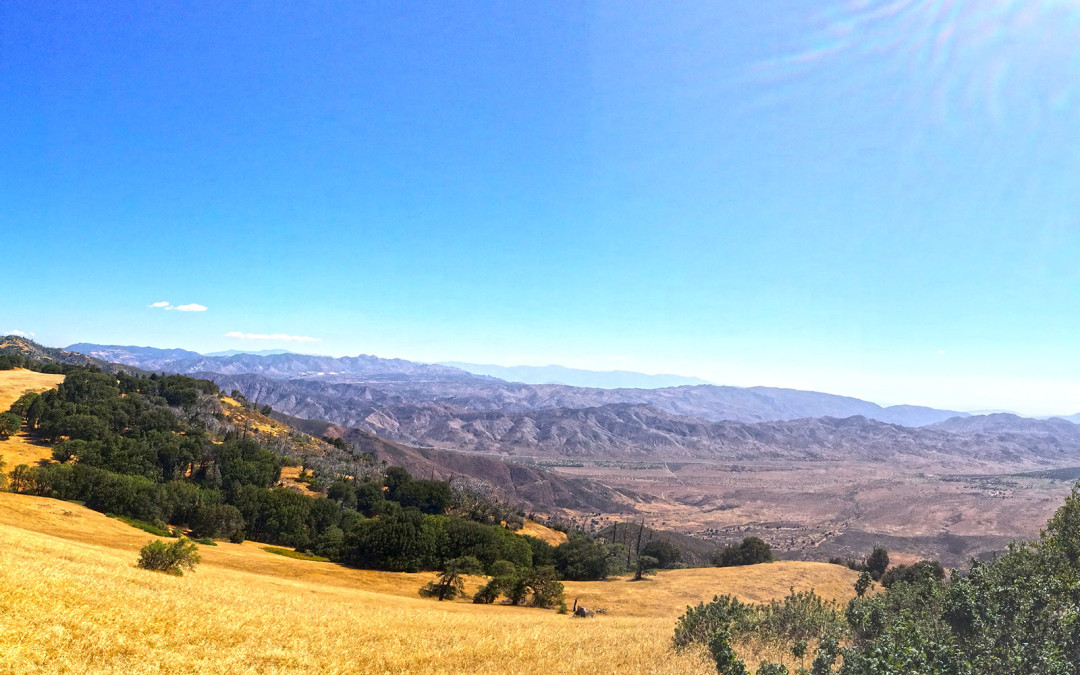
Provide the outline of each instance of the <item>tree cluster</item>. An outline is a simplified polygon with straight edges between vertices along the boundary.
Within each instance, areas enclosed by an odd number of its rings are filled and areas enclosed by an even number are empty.
[[[772,562],[775,558],[768,543],[757,537],[745,537],[741,543],[725,547],[716,552],[713,558],[713,564],[718,567],[741,566]]]

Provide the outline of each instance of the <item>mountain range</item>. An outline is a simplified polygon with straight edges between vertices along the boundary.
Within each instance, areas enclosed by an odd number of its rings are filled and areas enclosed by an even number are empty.
[[[622,388],[660,388],[690,385],[711,384],[700,378],[666,374],[647,374],[622,370],[608,371],[595,371],[569,368],[558,365],[536,366],[507,366],[475,364],[459,362],[444,362],[440,364],[460,369],[473,374],[491,376],[507,381],[529,384],[559,384],[579,387],[613,389]]]
[[[318,408],[328,412],[322,419],[345,419],[358,424],[357,408],[354,399],[411,405],[444,403],[472,411],[518,412],[555,408],[579,409],[618,404],[648,405],[667,413],[715,421],[759,422],[830,416],[840,418],[860,415],[875,420],[908,426],[923,426],[968,413],[917,406],[882,406],[855,398],[815,392],[769,387],[744,388],[704,384],[654,388],[604,388],[513,382],[447,365],[422,363],[364,355],[337,358],[289,353],[261,355],[243,353],[230,356],[203,356],[194,352],[80,343],[70,346],[101,360],[127,364],[142,369],[204,376],[214,379],[255,375],[278,381],[292,381],[300,391],[295,396],[322,396]],[[271,384],[246,384],[255,388],[272,389]]]

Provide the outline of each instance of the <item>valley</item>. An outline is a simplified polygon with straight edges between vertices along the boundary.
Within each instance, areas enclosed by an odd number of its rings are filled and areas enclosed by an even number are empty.
[[[1080,426],[1061,419],[1037,420],[1006,414],[977,415],[910,406],[879,407],[865,401],[813,392],[692,385],[655,389],[604,389],[515,383],[450,367],[365,356],[337,359],[288,353],[206,356],[184,351],[79,344],[93,359],[118,360],[136,368],[183,372],[210,379],[260,405],[270,406],[278,419],[314,434],[343,439],[418,474],[445,479],[464,475],[490,483],[531,510],[573,519],[597,530],[612,522],[645,520],[650,526],[686,533],[722,545],[752,534],[767,540],[784,558],[822,560],[835,556],[858,557],[878,543],[904,557],[935,557],[954,567],[1003,549],[1011,540],[1035,536],[1072,484],[1052,471],[1080,465]]]

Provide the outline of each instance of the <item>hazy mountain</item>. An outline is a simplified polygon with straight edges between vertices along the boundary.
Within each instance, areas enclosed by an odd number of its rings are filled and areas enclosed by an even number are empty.
[[[225,389],[238,388],[247,398],[293,416],[323,419],[404,443],[438,448],[522,456],[658,459],[800,459],[877,461],[908,457],[964,462],[970,460],[995,461],[1017,465],[1059,464],[1080,461],[1080,436],[1062,431],[1001,434],[993,429],[962,429],[914,428],[868,419],[862,416],[808,418],[765,422],[710,421],[697,417],[674,414],[645,404],[617,403],[591,407],[561,407],[505,410],[473,409],[453,397],[420,401],[376,385],[274,380],[253,375],[231,376],[212,376]]]
[[[510,382],[448,366],[363,355],[339,358],[288,353],[267,355],[241,354],[225,357],[200,356],[162,363],[157,353],[147,353],[144,361],[139,361],[141,348],[105,347],[83,344],[85,350],[132,359],[143,368],[204,376],[221,381],[221,376],[259,375],[277,380],[298,380],[293,397],[321,394],[320,405],[335,415],[302,415],[348,424],[357,419],[355,399],[373,401],[415,404],[450,401],[464,409],[509,412],[559,408],[579,409],[619,404],[648,405],[669,413],[711,421],[730,420],[750,422],[831,416],[840,418],[860,415],[872,419],[909,426],[930,424],[968,413],[913,406],[884,407],[852,397],[780,388],[697,385],[657,388],[595,388]]]
[[[280,349],[270,349],[266,350],[230,350],[206,353],[202,356],[219,357],[228,357],[242,354],[261,355],[259,356],[285,354],[293,353],[288,350]],[[196,357],[201,354],[195,354]]]
[[[275,379],[289,379],[300,378],[331,381],[354,382],[373,382],[407,380],[432,381],[462,379],[481,379],[463,371],[445,366],[424,364],[398,359],[386,359],[365,355],[337,358],[326,356],[305,355],[286,352],[281,354],[259,355],[243,353],[221,357],[201,356],[174,361],[160,366],[167,371],[183,374],[212,372],[227,375],[256,374]]]
[[[1080,413],[1072,415],[1060,418],[1076,424],[1080,424]]]
[[[178,348],[168,349],[149,347],[110,345],[100,345],[88,343],[77,343],[68,346],[65,350],[81,353],[108,362],[128,365],[143,369],[152,371],[161,369],[165,365],[184,359],[193,359],[201,357],[199,353]]]
[[[704,379],[666,374],[646,374],[628,371],[598,371],[575,369],[554,365],[537,367],[531,366],[512,366],[486,365],[456,362],[444,362],[440,365],[455,367],[470,373],[495,377],[506,381],[530,384],[558,384],[580,387],[609,389],[624,388],[661,388],[687,385],[710,384]]]
[[[932,425],[932,428],[955,432],[972,432],[1001,435],[1014,434],[1055,436],[1064,436],[1080,440],[1080,426],[1066,419],[1060,418],[1038,419],[1022,417],[1009,413],[995,413],[987,415],[971,416],[964,418],[954,418]]]

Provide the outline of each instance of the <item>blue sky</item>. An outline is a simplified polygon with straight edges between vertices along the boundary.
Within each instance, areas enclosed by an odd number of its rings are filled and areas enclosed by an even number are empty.
[[[1065,414],[1080,411],[1080,152],[1080,2],[901,0],[889,2],[593,3],[86,3],[4,2],[0,7],[0,225],[7,250],[1,268],[0,331],[21,330],[52,346],[84,341],[212,350],[283,347],[319,353],[673,372],[728,384],[793,386],[898,403]],[[153,308],[159,302],[206,307],[205,311]]]

